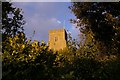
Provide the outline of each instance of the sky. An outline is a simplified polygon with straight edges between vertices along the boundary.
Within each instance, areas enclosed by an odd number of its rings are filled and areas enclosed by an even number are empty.
[[[74,27],[76,26],[75,25],[69,22],[71,21],[68,20],[76,18],[75,17],[74,15],[68,7],[69,6],[72,4],[69,2],[14,2],[13,4],[14,6],[22,9],[24,18],[26,22],[25,26],[24,24],[25,33],[28,39],[37,40],[39,41],[44,40],[47,44],[48,40],[48,31],[54,29],[62,29],[64,28],[70,32],[73,38],[79,38],[78,34],[80,33],[78,29]],[[35,35],[34,33],[35,30]]]

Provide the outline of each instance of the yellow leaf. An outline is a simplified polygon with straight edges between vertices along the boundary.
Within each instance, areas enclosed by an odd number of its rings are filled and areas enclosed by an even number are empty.
[[[22,47],[23,50],[25,47],[24,43],[21,47]]]

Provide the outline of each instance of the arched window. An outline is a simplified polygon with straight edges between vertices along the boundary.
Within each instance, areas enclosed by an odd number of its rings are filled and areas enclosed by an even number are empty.
[[[55,43],[58,39],[57,36],[56,38],[55,36]]]

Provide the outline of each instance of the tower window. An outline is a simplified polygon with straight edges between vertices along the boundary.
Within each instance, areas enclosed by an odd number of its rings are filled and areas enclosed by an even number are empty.
[[[56,38],[55,36],[55,43],[58,39],[57,36]]]

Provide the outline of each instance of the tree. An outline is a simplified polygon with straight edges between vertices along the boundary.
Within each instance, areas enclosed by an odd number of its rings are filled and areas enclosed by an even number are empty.
[[[67,31],[67,43],[66,41],[67,47],[66,48],[60,51],[59,50],[60,56],[62,54],[65,58],[66,60],[71,61],[75,58],[73,57],[76,56],[76,53],[80,46],[78,40],[77,39],[73,39],[70,32]]]
[[[69,49],[73,52],[75,52],[80,46],[78,41],[76,40],[78,39],[73,39],[70,32],[67,32],[67,45],[68,49]]]
[[[20,31],[23,31],[23,26],[25,23],[22,13],[22,9],[14,7],[13,7],[12,3],[7,2],[3,2],[2,5],[2,33],[5,35],[10,35],[14,36],[16,34]],[[3,39],[4,41],[4,37],[3,35]]]
[[[49,50],[47,45],[42,42],[42,43],[39,42],[35,40],[34,42],[31,42],[31,40],[26,40],[26,37],[24,33],[22,32],[19,33],[13,37],[7,37],[7,39],[2,43],[4,44],[3,46],[2,63],[3,61],[2,66],[3,71],[2,78],[4,80],[4,79],[6,80],[13,79],[17,80],[22,79],[22,80],[27,79],[27,80],[31,79],[35,80],[33,79],[47,79],[48,77],[51,78],[51,79],[56,77],[54,72],[57,70],[54,70],[55,64],[56,54],[54,54],[52,53],[54,52]]]
[[[100,51],[102,51],[105,50],[103,51],[109,50],[110,53],[120,53],[119,51],[120,47],[117,45],[120,45],[120,35],[119,37],[120,31],[120,9],[117,7],[120,6],[120,2],[112,3],[98,3],[100,2],[94,3],[85,3],[73,2],[71,6],[69,7],[76,17],[76,19],[70,20],[74,23],[78,25],[76,26],[79,27],[81,32],[86,35],[90,33],[92,33],[93,38],[99,43],[99,49],[103,49]]]

